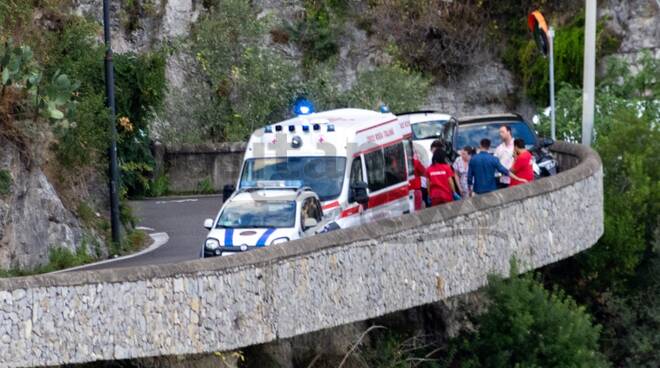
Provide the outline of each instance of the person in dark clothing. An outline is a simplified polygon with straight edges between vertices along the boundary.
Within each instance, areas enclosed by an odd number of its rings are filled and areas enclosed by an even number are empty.
[[[471,158],[468,168],[468,187],[471,188],[470,191],[478,194],[488,193],[497,189],[497,181],[495,176],[495,172],[499,172],[503,175],[509,176],[509,172],[500,162],[496,157],[488,153],[491,143],[489,139],[485,138],[480,141],[480,148],[479,152]]]

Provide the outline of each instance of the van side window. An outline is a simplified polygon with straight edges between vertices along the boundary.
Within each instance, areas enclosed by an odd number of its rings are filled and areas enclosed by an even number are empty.
[[[404,140],[403,143],[405,151],[406,156],[407,170],[407,176],[409,177],[414,175],[414,171],[413,154],[412,142],[409,140]]]
[[[385,186],[391,186],[402,182],[407,181],[406,165],[403,142],[383,148],[385,163],[385,175],[386,181]]]
[[[350,180],[350,185],[364,180],[363,177],[361,159],[362,158],[358,157],[353,160],[351,165]]]
[[[379,149],[372,152],[368,153],[364,155],[367,173],[368,185],[368,189],[373,192],[381,189],[386,187],[385,172],[384,168],[385,162],[382,149]]]

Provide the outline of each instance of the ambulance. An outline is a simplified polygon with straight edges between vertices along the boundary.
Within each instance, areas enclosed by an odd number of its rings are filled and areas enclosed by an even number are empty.
[[[409,184],[413,177],[413,154],[410,123],[399,119],[391,113],[349,108],[315,113],[310,106],[301,106],[295,118],[266,126],[255,131],[249,140],[236,190],[241,191],[255,186],[259,181],[297,181],[317,194],[322,204],[324,225],[318,232],[323,232],[368,223],[379,219],[403,215],[414,211],[414,194]]]

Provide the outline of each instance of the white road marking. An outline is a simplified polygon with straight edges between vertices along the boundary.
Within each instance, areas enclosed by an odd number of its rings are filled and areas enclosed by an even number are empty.
[[[105,260],[89,264],[56,271],[49,273],[51,274],[55,274],[59,273],[80,270],[90,267],[105,264],[128,259],[143,255],[151,252],[159,248],[163,245],[166,244],[169,239],[168,233],[163,232],[158,233],[153,233],[148,235],[155,241],[149,247],[139,252],[132,254],[120,257]]]
[[[152,232],[156,230],[154,229],[149,227],[139,226],[135,228],[137,230],[150,231]]]

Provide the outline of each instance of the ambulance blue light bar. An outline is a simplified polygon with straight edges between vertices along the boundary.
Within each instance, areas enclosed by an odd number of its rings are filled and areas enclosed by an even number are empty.
[[[295,101],[293,111],[296,116],[304,115],[308,115],[314,113],[315,111],[314,106],[311,101],[307,100],[306,98],[300,97]]]

